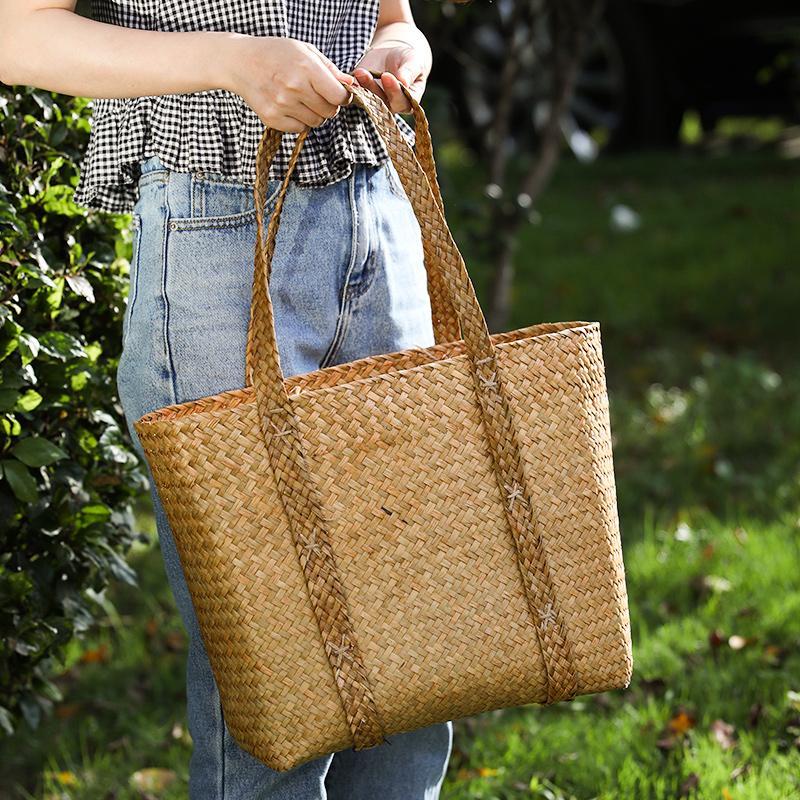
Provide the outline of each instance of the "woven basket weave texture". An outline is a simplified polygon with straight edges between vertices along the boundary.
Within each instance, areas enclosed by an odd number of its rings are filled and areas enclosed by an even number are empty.
[[[247,354],[255,379],[245,388],[154,411],[135,423],[172,529],[220,693],[227,726],[241,746],[274,769],[288,769],[327,752],[376,744],[383,736],[489,710],[627,686],[632,668],[628,609],[618,527],[606,389],[598,324],[581,322],[545,324],[494,336],[468,332],[472,285],[462,280],[461,297],[452,289],[461,261],[444,223],[424,114],[416,106],[418,159],[401,149],[391,121],[363,91],[356,98],[379,123],[422,226],[438,345],[373,357],[270,383],[280,365],[262,366],[255,347]],[[281,196],[264,244],[259,216],[252,327],[268,351],[271,321],[266,278],[279,224]],[[258,199],[276,138],[266,131],[259,157]],[[496,381],[476,371],[478,348],[487,346]],[[298,534],[299,526],[313,516],[317,527]],[[446,339],[452,327],[460,328],[464,338]],[[279,423],[265,418],[277,408]]]

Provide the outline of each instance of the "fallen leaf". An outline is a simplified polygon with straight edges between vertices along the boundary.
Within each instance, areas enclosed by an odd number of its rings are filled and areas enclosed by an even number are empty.
[[[762,656],[762,661],[770,666],[780,666],[783,660],[786,655],[786,651],[782,648],[776,645],[765,645]]]
[[[683,735],[693,728],[694,728],[696,723],[695,718],[684,711],[681,711],[669,721],[668,727],[674,734]]]
[[[173,652],[181,652],[186,648],[185,636],[179,631],[169,631],[164,637],[164,644],[167,649]]]
[[[487,777],[493,777],[499,774],[499,770],[495,768],[481,767],[479,770],[479,776],[484,778]]]
[[[54,780],[61,786],[79,786],[79,781],[76,775],[70,771],[58,771],[60,772],[51,773],[50,777]]]
[[[750,769],[750,764],[746,762],[745,763],[737,767],[731,772],[730,776],[730,780],[733,782],[737,781],[738,779],[747,775]]]
[[[73,703],[64,703],[60,704],[55,707],[55,716],[60,719],[69,719],[75,716],[82,707],[82,703],[77,702]]]
[[[695,773],[691,773],[681,785],[679,795],[679,797],[688,797],[693,791],[699,787],[700,780],[698,775]]]
[[[725,641],[723,632],[715,628],[709,635],[709,644],[713,651],[714,650],[718,649]]]
[[[723,787],[722,792],[722,794],[723,800],[733,800],[733,798],[730,792],[727,788],[728,787]]]
[[[735,726],[720,719],[716,719],[711,725],[711,731],[716,741],[723,750],[729,750],[734,748],[736,744],[736,735]]]
[[[751,729],[757,727],[763,715],[763,705],[760,703],[754,703],[751,707],[748,714],[748,724]]]
[[[722,593],[730,591],[732,587],[730,581],[722,576],[712,575],[706,575],[703,579],[703,587],[711,592]]]
[[[79,660],[83,663],[104,663],[109,661],[109,649],[107,643],[102,643],[96,648],[85,651]]]
[[[109,752],[114,752],[122,749],[126,749],[130,747],[131,741],[129,735],[124,735],[111,741],[110,741],[106,747]]]
[[[147,768],[134,772],[130,777],[130,783],[131,787],[137,790],[146,792],[153,791],[157,792],[165,790],[168,787],[176,780],[176,774],[173,770],[158,768]]]
[[[676,737],[672,736],[666,736],[656,741],[656,747],[663,752],[667,752],[675,748],[677,741]]]

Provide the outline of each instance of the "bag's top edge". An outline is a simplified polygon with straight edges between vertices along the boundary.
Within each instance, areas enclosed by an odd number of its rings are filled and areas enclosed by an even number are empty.
[[[354,384],[383,379],[388,374],[398,374],[422,368],[432,364],[466,356],[463,339],[422,348],[411,348],[406,350],[372,356],[288,377],[286,381],[286,388],[290,397],[301,393],[306,394],[312,392],[316,394]],[[209,396],[163,407],[147,413],[134,422],[137,432],[149,425],[170,419],[213,410],[233,408],[241,404],[255,401],[252,386],[239,389],[228,390]],[[553,323],[542,323],[508,332],[491,335],[494,346],[502,348],[523,341],[559,337],[571,333],[599,331],[600,323],[596,321],[572,321]],[[359,366],[385,362],[387,369],[383,371],[378,370],[364,377],[358,377]],[[412,356],[412,363],[399,368],[390,367],[401,354]],[[335,380],[336,373],[341,374],[342,380]]]

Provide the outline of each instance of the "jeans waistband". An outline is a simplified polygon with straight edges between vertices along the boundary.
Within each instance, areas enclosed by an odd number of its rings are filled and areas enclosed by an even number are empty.
[[[152,155],[141,161],[140,164],[141,174],[145,174],[149,172],[168,169],[166,167],[157,155]]]

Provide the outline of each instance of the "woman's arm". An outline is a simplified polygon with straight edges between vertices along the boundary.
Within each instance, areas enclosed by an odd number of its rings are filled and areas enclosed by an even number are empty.
[[[226,32],[168,32],[133,29],[85,19],[74,13],[76,0],[0,0],[0,80],[5,83],[30,85],[67,94],[95,97],[132,97],[222,89],[240,94],[267,126],[297,132],[331,118],[350,96],[341,83],[352,83],[353,77],[342,72],[313,45],[283,37],[258,37]]]

